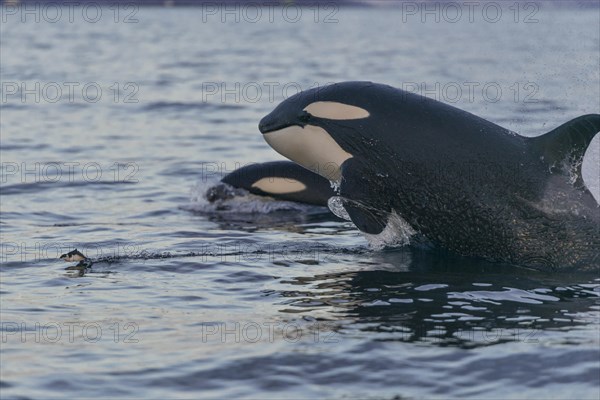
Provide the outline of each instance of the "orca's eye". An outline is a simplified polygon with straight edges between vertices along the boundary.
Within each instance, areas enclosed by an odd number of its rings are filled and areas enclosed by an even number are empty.
[[[308,112],[304,111],[298,116],[299,121],[304,122],[308,122],[310,120],[311,116]]]

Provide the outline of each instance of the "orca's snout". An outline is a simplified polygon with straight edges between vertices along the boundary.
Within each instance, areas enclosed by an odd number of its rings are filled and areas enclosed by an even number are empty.
[[[300,124],[292,118],[288,118],[284,116],[281,116],[281,113],[273,112],[261,119],[258,126],[261,133],[264,134],[275,131],[283,129],[287,127]]]
[[[270,130],[271,123],[269,120],[269,115],[267,115],[260,120],[258,127],[261,133],[264,134],[272,130],[271,128]]]
[[[262,134],[264,134],[281,129],[291,125],[292,124],[285,119],[278,118],[272,113],[262,118],[259,124],[259,129]]]

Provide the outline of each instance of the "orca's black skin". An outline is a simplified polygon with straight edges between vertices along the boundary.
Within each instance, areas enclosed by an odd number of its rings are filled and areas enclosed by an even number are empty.
[[[323,128],[341,148],[353,156],[341,165],[342,175],[340,193],[348,214],[361,231],[376,234],[384,229],[389,214],[394,211],[434,244],[458,254],[478,257],[546,270],[573,267],[583,269],[598,268],[600,263],[600,209],[597,202],[582,182],[580,164],[588,144],[600,129],[600,115],[594,114],[580,117],[538,138],[525,138],[472,114],[437,101],[388,86],[369,82],[344,82],[299,93],[287,99],[260,121],[259,128],[263,135],[286,127],[311,125]],[[346,120],[319,118],[306,113],[303,108],[317,101],[337,102],[362,108],[371,114],[365,118]]]
[[[264,196],[269,196],[277,199],[321,206],[327,206],[327,202],[329,198],[336,195],[331,186],[330,182],[326,179],[292,162],[286,161],[274,161],[262,163],[252,164],[240,168],[225,176],[221,181],[231,186],[244,189],[254,194]],[[263,178],[281,178],[298,181],[305,185],[306,189],[297,192],[285,193],[268,193],[252,185]],[[208,201],[215,201],[216,199],[226,197],[222,192],[227,189],[218,186],[211,188],[207,194]]]

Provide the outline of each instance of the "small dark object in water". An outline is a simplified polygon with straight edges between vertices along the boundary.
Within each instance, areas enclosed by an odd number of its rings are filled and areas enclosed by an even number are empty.
[[[65,268],[65,270],[78,270],[83,271],[89,268],[93,265],[93,262],[88,258],[76,249],[59,257],[66,262],[73,262],[78,261],[77,265]]]

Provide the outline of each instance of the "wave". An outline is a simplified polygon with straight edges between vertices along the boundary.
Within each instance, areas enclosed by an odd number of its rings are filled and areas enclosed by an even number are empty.
[[[205,102],[180,102],[158,101],[156,102],[152,102],[142,107],[142,111],[164,111],[168,112],[172,111],[174,112],[181,111],[185,112],[189,111],[212,110],[227,110],[244,108],[244,106],[240,104],[213,103]]]

